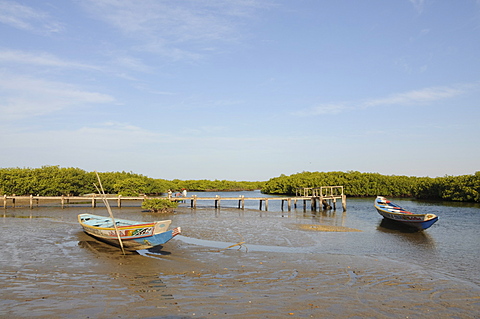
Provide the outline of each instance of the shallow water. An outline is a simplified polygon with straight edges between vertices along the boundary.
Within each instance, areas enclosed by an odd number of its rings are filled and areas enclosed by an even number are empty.
[[[104,208],[70,207],[9,208],[0,212],[0,240],[3,246],[0,252],[0,317],[9,316],[13,317],[128,318],[166,317],[170,318],[229,315],[243,318],[296,316],[301,317],[399,317],[421,313],[426,318],[437,318],[452,312],[459,318],[474,318],[480,311],[478,303],[480,259],[478,227],[480,223],[480,206],[470,205],[420,202],[409,200],[394,200],[402,206],[414,212],[432,212],[441,217],[437,223],[424,232],[407,232],[386,226],[373,207],[373,199],[347,199],[347,211],[312,212],[309,207],[283,212],[273,201],[269,203],[269,211],[258,211],[258,202],[247,203],[245,210],[237,209],[237,202],[222,202],[221,209],[215,209],[212,203],[197,203],[197,209],[191,209],[188,202],[180,205],[175,214],[165,216],[142,212],[141,207],[112,208],[116,217],[147,221],[170,218],[173,226],[182,226],[183,234],[165,245],[162,251],[144,251],[123,256],[119,249],[99,242],[82,232],[76,218],[79,213],[107,214]],[[353,228],[361,232],[324,232],[300,229],[298,225],[321,225]],[[378,303],[387,290],[389,297]],[[413,308],[410,300],[418,300]],[[222,197],[233,196],[221,192]]]
[[[304,209],[302,204],[298,204],[296,209],[282,211],[280,201],[270,201],[268,211],[258,211],[259,205],[257,201],[247,202],[245,211],[236,209],[239,201],[222,201],[222,208],[212,211],[213,206],[197,208],[194,214],[181,214],[177,217],[180,224],[191,225],[193,220],[196,232],[207,231],[213,227],[223,230],[205,237],[197,236],[185,227],[190,237],[222,241],[241,241],[242,237],[247,238],[250,244],[263,245],[268,242],[271,246],[296,247],[295,250],[305,252],[332,253],[387,258],[429,268],[447,275],[480,284],[480,232],[480,205],[442,202],[428,202],[403,199],[392,199],[399,205],[414,212],[425,213],[430,212],[439,216],[439,221],[427,230],[419,232],[411,232],[407,229],[397,227],[386,222],[376,211],[373,206],[373,198],[361,199],[350,197],[347,201],[347,211],[343,212],[340,202],[336,211],[312,211],[308,205]],[[361,230],[361,232],[333,232],[299,231],[294,225],[305,224],[340,226]],[[253,196],[246,193],[244,197],[266,196],[257,192],[253,192]],[[236,193],[224,193],[221,197],[233,197]],[[190,203],[186,203],[182,206],[188,209]],[[201,193],[197,196],[207,196]]]

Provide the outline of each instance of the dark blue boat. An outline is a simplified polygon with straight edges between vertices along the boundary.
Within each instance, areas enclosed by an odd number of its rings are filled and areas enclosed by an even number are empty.
[[[403,209],[403,208],[389,201],[385,197],[379,196],[375,199],[374,205],[380,215],[381,215],[386,219],[394,221],[402,224],[406,226],[414,228],[418,230],[423,230],[427,229],[433,225],[438,219],[436,215],[431,213],[425,214],[416,214]]]

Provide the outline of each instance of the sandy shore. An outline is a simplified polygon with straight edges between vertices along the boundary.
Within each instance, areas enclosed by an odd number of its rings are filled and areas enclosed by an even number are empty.
[[[210,254],[209,258],[201,264],[191,264],[178,260],[187,268],[175,273],[174,268],[164,274],[163,280],[172,291],[180,313],[184,315],[205,317],[274,318],[294,317],[299,318],[359,318],[446,318],[450,317],[463,318],[473,318],[479,314],[480,295],[477,289],[466,284],[456,282],[443,278],[429,276],[428,271],[418,270],[413,274],[397,263],[367,258],[336,255],[292,254],[279,255],[275,253],[246,253],[234,250],[215,252],[198,249],[186,254],[190,260],[190,254]]]
[[[294,318],[480,318],[480,296],[478,287],[432,274],[430,270],[413,269],[394,262],[361,257],[296,253],[281,254],[269,252],[247,252],[245,247],[223,250],[188,244],[180,240],[171,241],[163,254],[150,253],[146,256],[131,254],[125,256],[117,249],[95,241],[84,234],[80,234],[79,255],[89,255],[91,262],[79,259],[75,265],[59,258],[52,264],[39,262],[26,263],[21,268],[9,267],[2,269],[0,312],[1,317],[66,318]]]

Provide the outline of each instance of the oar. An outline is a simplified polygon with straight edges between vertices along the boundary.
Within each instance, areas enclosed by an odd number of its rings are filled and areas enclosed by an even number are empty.
[[[125,252],[121,238],[112,212],[104,191],[99,175],[97,171],[95,171],[100,187],[100,189],[94,184],[98,191],[102,195],[102,199],[108,211],[113,223],[117,237],[119,241],[120,246],[123,253],[125,256]]]

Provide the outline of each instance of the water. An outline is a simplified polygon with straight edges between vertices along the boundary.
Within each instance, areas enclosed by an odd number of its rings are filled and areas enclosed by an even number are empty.
[[[112,207],[115,217],[147,221],[172,218],[172,226],[182,226],[183,233],[165,245],[163,251],[132,253],[122,256],[119,249],[99,242],[82,232],[76,218],[79,213],[108,214],[104,208],[51,206],[31,209],[27,207],[9,208],[0,212],[0,317],[45,317],[96,318],[177,316],[188,317],[213,317],[212,310],[241,318],[267,317],[265,311],[273,317],[290,317],[289,312],[301,317],[330,317],[349,318],[357,316],[387,318],[398,318],[423,313],[425,318],[438,318],[453,310],[458,318],[470,318],[478,314],[478,303],[480,260],[480,205],[391,199],[412,212],[431,212],[439,216],[439,221],[424,232],[410,232],[385,225],[382,218],[373,207],[373,198],[363,199],[347,198],[347,211],[343,212],[339,203],[337,211],[313,211],[299,203],[296,209],[281,211],[281,201],[270,201],[268,211],[259,210],[259,201],[246,201],[244,210],[237,208],[238,200],[222,201],[219,209],[214,209],[214,202],[197,201],[197,209],[190,208],[190,202],[182,203],[174,214],[160,215],[142,211],[139,202],[122,202],[122,208]],[[259,192],[233,192],[229,193],[196,193],[203,197],[269,197]],[[307,229],[311,226],[326,226],[345,231],[327,232]],[[409,305],[412,299],[418,302],[415,310]]]
[[[212,216],[214,203],[199,201],[195,221],[197,227],[222,227],[226,232],[249,237],[249,241],[259,245],[270,243],[274,246],[293,247],[298,251],[311,251],[316,252],[380,257],[408,263],[461,279],[480,284],[480,208],[480,204],[420,201],[407,199],[390,199],[404,208],[413,212],[424,213],[435,213],[440,220],[427,230],[419,232],[410,232],[406,229],[396,229],[384,221],[373,206],[373,198],[347,198],[347,212],[342,211],[341,202],[337,202],[337,211],[311,211],[309,204],[303,209],[303,203],[298,202],[297,208],[289,212],[285,203],[283,212],[281,208],[281,201],[269,201],[268,211],[259,211],[259,201],[245,201],[246,211],[237,210],[238,201],[221,201],[221,208]],[[289,239],[287,234],[292,232],[291,226],[298,224],[315,224],[347,227],[361,230],[361,232],[307,232],[294,229],[295,234],[288,234],[294,239]],[[200,197],[238,197],[242,195],[246,197],[275,197],[256,192],[188,193]],[[190,215],[178,215],[178,222],[189,224]],[[180,206],[188,208],[191,203],[185,203]],[[235,218],[225,219],[231,213]],[[236,240],[242,237],[227,236]],[[222,241],[221,234],[216,240]]]

